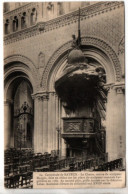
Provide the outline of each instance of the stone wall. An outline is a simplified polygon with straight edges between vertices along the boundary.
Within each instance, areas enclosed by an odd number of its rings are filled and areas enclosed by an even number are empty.
[[[21,32],[21,41],[19,37],[10,43],[11,39],[7,40],[5,40],[6,45],[4,47],[4,56],[5,58],[11,55],[19,54],[22,55],[26,56],[34,62],[37,67],[38,65],[38,56],[40,52],[43,52],[45,56],[45,65],[46,65],[49,59],[56,50],[65,43],[71,39],[72,34],[76,34],[77,36],[77,24],[78,26],[77,19],[76,20],[69,24],[69,25],[64,22],[66,21],[63,21],[63,27],[61,26],[50,30],[45,32],[45,31],[40,32],[38,31],[36,35],[31,35],[31,37],[23,37],[23,35]],[[100,13],[97,12],[96,15],[92,15],[87,18],[86,19],[82,18],[81,25],[81,35],[85,37],[87,36],[91,36],[96,37],[103,40],[107,43],[114,49],[117,54],[118,55],[120,44],[120,43],[124,36],[124,17],[122,17],[124,14],[124,8],[121,3],[121,7],[110,10],[106,12]],[[122,64],[122,69],[124,64],[123,65],[122,59],[123,58],[119,57]]]

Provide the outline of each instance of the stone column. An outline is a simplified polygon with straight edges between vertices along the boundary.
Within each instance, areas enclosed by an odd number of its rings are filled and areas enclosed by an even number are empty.
[[[12,100],[6,100],[4,103],[4,149],[8,149],[11,145],[12,147],[11,143],[12,135],[13,135],[12,126],[12,113],[11,108],[12,104]]]
[[[125,93],[124,89],[125,90],[124,84],[116,84],[114,87],[114,89],[116,93],[116,109],[117,107],[115,115],[116,117],[116,124],[117,134],[116,132],[117,136],[117,147],[118,153],[117,157],[120,158],[124,158],[125,156],[125,151],[126,147],[125,146],[126,138],[126,134],[125,117],[125,96],[124,91]]]
[[[108,154],[108,161],[114,160],[125,156],[125,137],[125,111],[124,104],[125,100],[124,99],[123,88],[124,86],[120,84],[120,85],[113,84],[109,88],[107,100],[107,104],[106,121],[106,151]]]
[[[61,142],[62,147],[62,151],[61,155],[64,156],[66,156],[67,148],[68,145],[67,144],[66,139],[65,141],[62,137],[61,139],[62,143]],[[65,113],[64,109],[62,105],[62,103],[60,103],[60,107],[61,117],[61,135],[63,132],[63,121],[62,117],[65,117]]]
[[[55,92],[52,92],[51,95],[51,113],[49,113],[51,118],[48,119],[50,119],[49,122],[51,122],[51,130],[50,128],[52,136],[51,143],[52,150],[55,150],[56,149],[55,144],[55,134],[56,130],[55,132],[56,128],[56,119],[55,110],[56,106],[55,101]]]
[[[48,152],[48,100],[49,98],[48,93],[44,93],[42,97],[43,99],[43,152]]]
[[[31,9],[28,9],[27,12],[27,19],[26,17],[27,23],[27,27],[30,27],[31,25]]]
[[[19,13],[18,18],[18,31],[22,30],[21,29],[21,13]]]
[[[37,95],[33,95],[34,103],[34,151],[35,153],[39,152],[43,153],[43,102],[42,95],[36,94]]]
[[[56,143],[56,148],[58,150],[58,146],[59,146],[60,149],[59,134],[58,133],[60,133],[60,131],[59,130],[61,129],[59,128],[59,115],[58,115],[58,97],[57,94],[55,94],[55,103],[57,104],[55,105],[56,107],[55,107],[55,114],[56,114],[56,124],[55,124],[55,143]],[[58,145],[59,144],[59,145]]]
[[[48,109],[48,152],[51,152],[53,145],[53,134],[52,127],[53,123],[52,112],[53,111],[52,108],[52,102],[53,104],[52,100],[53,94],[51,93],[49,94]]]
[[[11,16],[10,19],[10,24],[9,22],[10,28],[10,30],[9,30],[11,34],[13,31],[13,16]]]

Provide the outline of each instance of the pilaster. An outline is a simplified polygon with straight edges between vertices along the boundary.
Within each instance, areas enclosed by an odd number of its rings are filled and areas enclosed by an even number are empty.
[[[43,152],[48,152],[48,103],[49,97],[48,93],[44,93],[42,97],[43,103]]]
[[[39,152],[43,153],[43,100],[42,93],[37,93],[33,95],[32,96],[33,100],[34,98],[34,151],[35,153]]]
[[[125,157],[125,106],[124,87],[124,83],[120,83],[118,84],[112,84],[108,85],[108,92],[107,103],[106,128],[106,151],[108,154],[108,160],[110,161],[121,157]]]
[[[12,122],[12,108],[11,110],[13,102],[13,101],[9,99],[5,101],[4,102],[4,149],[8,149],[10,146],[14,146],[14,142],[13,138],[14,140],[13,135],[12,124],[11,120]]]

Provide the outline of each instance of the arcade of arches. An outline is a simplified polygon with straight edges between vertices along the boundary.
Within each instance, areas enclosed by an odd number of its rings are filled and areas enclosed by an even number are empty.
[[[50,152],[53,150],[59,150],[59,156],[84,157],[88,157],[92,155],[103,155],[107,153],[109,161],[125,156],[125,131],[124,105],[124,84],[120,83],[116,83],[116,77],[115,70],[110,58],[97,48],[94,48],[90,46],[83,46],[81,51],[78,49],[68,50],[68,52],[62,53],[52,66],[49,72],[47,83],[47,89],[45,92],[37,89],[34,84],[34,75],[32,81],[31,68],[27,71],[24,64],[19,60],[21,68],[20,70],[11,71],[11,67],[17,62],[11,62],[10,68],[8,62],[5,66],[5,148],[14,147],[22,149],[25,148],[33,148],[35,153],[42,152],[40,153]]]
[[[124,45],[124,3],[121,1],[104,1],[94,2],[51,2],[5,3],[4,6],[4,79],[4,110],[5,114],[4,119],[5,149],[12,148],[23,151],[28,149],[35,153],[56,153],[58,157],[75,157],[87,159],[91,158],[106,157],[108,162],[116,159],[125,158],[125,98]]]

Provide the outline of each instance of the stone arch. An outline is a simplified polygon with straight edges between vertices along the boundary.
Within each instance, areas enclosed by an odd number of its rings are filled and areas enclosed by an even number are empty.
[[[14,134],[15,130],[14,123],[14,112],[15,96],[18,88],[23,81],[30,86],[31,90],[31,93],[29,93],[29,96],[36,91],[38,84],[38,80],[37,71],[35,67],[35,66],[31,60],[23,56],[19,55],[13,55],[6,58],[5,57],[4,63],[5,61],[4,70],[4,104],[5,124],[5,149],[11,147],[9,146],[13,147],[15,146],[14,141]]]
[[[122,73],[121,72],[121,66],[118,58],[116,53],[109,45],[109,44],[102,40],[98,38],[94,37],[82,37],[82,46],[92,46],[102,51],[109,59],[111,63],[112,64],[107,64],[112,66],[111,67],[109,67],[114,69],[114,75],[111,75],[115,77],[115,82],[120,82],[121,80]],[[41,81],[41,84],[43,91],[47,91],[48,90],[49,80],[50,75],[52,71],[60,59],[61,59],[66,56],[71,48],[72,41],[69,41],[56,50],[51,57],[48,62],[44,70]]]
[[[33,88],[33,92],[36,92],[37,88],[38,90],[39,85],[38,74],[35,64],[28,58],[24,56],[20,55],[12,55],[5,58],[4,63],[5,82],[5,92],[7,91],[7,87],[9,83],[10,80],[13,79],[11,80],[15,79],[15,76],[11,76],[13,77],[8,81],[8,77],[13,73],[13,74],[17,72],[18,74],[19,72],[19,76],[22,75],[20,76],[25,76],[30,82],[31,83]]]

